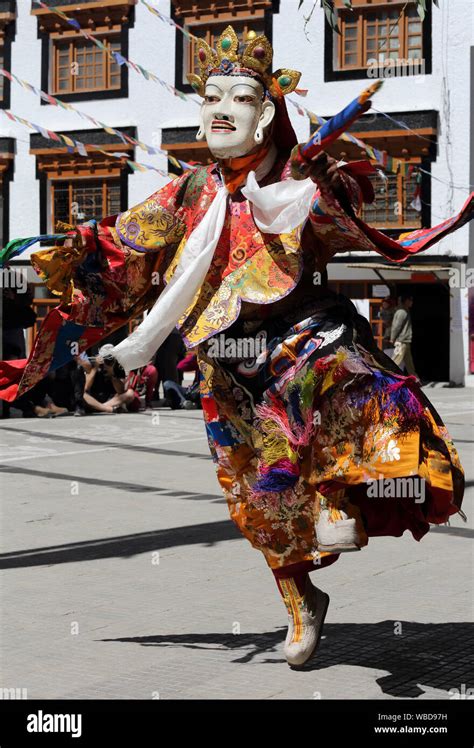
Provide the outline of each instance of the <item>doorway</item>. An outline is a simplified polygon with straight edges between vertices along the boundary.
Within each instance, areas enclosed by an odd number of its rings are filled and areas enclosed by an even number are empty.
[[[414,301],[411,311],[413,331],[412,353],[417,373],[422,380],[433,381],[449,381],[450,337],[450,302],[449,287],[439,283],[419,283],[413,282],[409,284],[397,284],[397,297],[402,293],[407,293],[413,296]]]

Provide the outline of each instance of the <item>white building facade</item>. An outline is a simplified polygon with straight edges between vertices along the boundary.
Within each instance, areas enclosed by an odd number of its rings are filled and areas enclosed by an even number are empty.
[[[245,38],[249,31],[265,31],[272,39],[275,67],[288,67],[302,71],[300,86],[309,90],[305,99],[291,94],[292,101],[326,118],[337,112],[372,82],[366,65],[374,52],[386,82],[374,100],[374,109],[351,130],[361,140],[411,164],[411,174],[405,178],[392,174],[376,182],[377,203],[366,215],[368,221],[394,236],[417,227],[434,225],[460,210],[474,180],[473,50],[474,6],[471,0],[441,1],[439,9],[430,5],[424,23],[400,1],[354,0],[352,13],[337,0],[341,35],[333,34],[319,5],[305,28],[305,19],[314,3],[307,0],[298,12],[298,0],[183,1],[150,0],[150,4],[198,36],[204,35],[211,42],[230,21]],[[186,94],[185,101],[165,86],[124,65],[119,66],[58,15],[29,0],[0,0],[0,24],[3,46],[3,67],[22,80],[74,107],[99,122],[183,160],[207,160],[207,150],[195,141],[200,100],[184,82],[185,73],[192,68],[193,49],[178,29],[153,15],[141,0],[80,1],[56,0],[54,5],[116,51]],[[61,133],[86,144],[85,156],[2,114],[0,118],[0,171],[2,178],[2,247],[8,239],[53,232],[56,220],[75,222],[110,215],[143,200],[169,180],[154,170],[134,171],[111,153],[124,152],[132,160],[176,173],[165,154],[150,154],[70,110],[51,104],[15,81],[3,80],[3,108],[49,131]],[[408,291],[414,295],[414,357],[423,378],[463,384],[474,384],[474,363],[469,354],[474,322],[469,330],[470,265],[474,259],[474,227],[462,228],[401,268],[390,269],[381,256],[351,253],[332,262],[328,269],[330,285],[354,298],[371,319],[375,333],[381,333],[378,314],[383,296]],[[289,103],[290,116],[300,142],[309,139],[310,120]],[[359,147],[340,141],[330,152],[347,160],[367,156]],[[387,59],[422,60],[419,74],[406,75],[408,68],[391,69]],[[25,254],[16,261],[38,283]],[[37,297],[47,295],[38,285]]]

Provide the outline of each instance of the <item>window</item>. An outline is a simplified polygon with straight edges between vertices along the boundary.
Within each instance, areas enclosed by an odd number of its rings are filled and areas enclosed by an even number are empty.
[[[92,42],[81,37],[77,38],[72,38],[66,41],[58,40],[53,40],[53,55],[52,88],[51,93],[56,94],[119,89],[121,85],[120,67],[110,55]],[[120,40],[115,37],[102,37],[100,40],[109,47],[112,52],[120,52],[121,48]]]
[[[325,80],[339,79],[345,72],[347,77],[361,77],[361,72],[376,67],[373,77],[425,74],[431,72],[431,4],[428,0],[425,21],[420,21],[414,1],[404,2],[397,0],[373,3],[369,6],[353,0],[353,11],[345,9],[342,0],[336,0],[339,34],[330,30],[327,23],[325,31]]]
[[[87,156],[82,156],[75,150],[72,154],[62,144],[45,138],[39,134],[30,135],[30,154],[36,157],[36,169],[39,180],[40,202],[40,233],[53,233],[56,229],[56,222],[60,221],[73,225],[83,223],[93,219],[100,221],[105,217],[115,215],[128,207],[128,176],[132,171],[128,165],[125,156],[129,154],[130,159],[134,159],[134,146],[129,143],[123,143],[120,136],[97,129],[62,132],[72,139],[81,141],[86,146]],[[136,127],[121,127],[120,134],[136,139]],[[118,150],[124,153],[123,159],[111,155]],[[92,144],[95,148],[89,149]]]
[[[394,228],[421,228],[421,205],[419,200],[415,197],[418,185],[416,171],[415,169],[408,177],[401,174],[391,174],[387,173],[385,178],[378,176],[371,177],[376,199],[372,204],[364,204],[362,211],[362,219],[374,227],[389,229]]]
[[[171,15],[176,22],[194,36],[204,39],[213,48],[217,39],[226,27],[231,24],[242,43],[246,41],[249,32],[264,33],[271,42],[272,38],[272,15],[279,12],[279,0],[242,0],[237,3],[230,3],[226,0],[202,0],[198,3],[193,0],[171,0],[172,10]],[[195,93],[187,81],[186,74],[199,71],[196,56],[196,43],[192,38],[188,40],[178,29],[176,33],[175,86],[183,92]]]
[[[387,181],[378,176],[371,177],[375,194],[375,204],[364,204],[362,218],[383,231],[392,231],[396,234],[412,229],[431,226],[431,163],[437,158],[438,112],[434,110],[420,110],[415,112],[409,111],[392,112],[395,122],[387,120],[383,114],[364,114],[350,129],[351,133],[363,143],[371,146],[402,162],[403,168],[398,174],[386,170]],[[326,151],[335,158],[348,162],[367,158],[367,152],[356,142],[337,140]],[[402,122],[408,129],[402,128]]]
[[[83,180],[55,180],[51,182],[52,227],[56,225],[57,220],[74,225],[78,223],[83,223],[94,218],[99,221],[107,216],[114,215],[120,212],[120,179],[85,179]]]
[[[342,70],[353,68],[365,68],[369,65],[371,60],[386,64],[389,59],[399,61],[407,59],[421,61],[423,57],[422,32],[422,23],[414,6],[408,6],[405,11],[397,7],[381,9],[375,12],[368,12],[363,10],[341,14],[340,28],[341,32],[338,48],[338,68]]]
[[[59,96],[64,102],[123,97],[128,97],[128,65],[118,65],[112,53],[117,53],[128,58],[129,29],[133,28],[136,0],[113,0],[101,3],[96,0],[75,0],[65,6],[53,0],[46,0],[43,6],[32,5],[31,14],[37,18],[38,36],[42,40],[41,88],[51,94]],[[105,45],[105,50],[86,37],[51,10],[56,5],[60,6],[68,17],[77,21],[81,29]],[[48,102],[41,98],[41,105],[48,106]]]

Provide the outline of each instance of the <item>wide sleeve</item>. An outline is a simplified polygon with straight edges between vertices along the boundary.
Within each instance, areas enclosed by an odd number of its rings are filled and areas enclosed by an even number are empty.
[[[354,223],[363,203],[372,202],[374,198],[374,191],[369,177],[377,170],[366,160],[348,163],[339,162],[340,188],[334,190],[322,184],[315,183],[308,216],[308,225],[311,229],[314,238],[313,247],[317,255],[317,265],[323,269],[336,253],[362,249],[367,250],[372,248],[362,233],[358,231]],[[291,159],[291,174],[296,180],[306,176],[306,170],[302,171]],[[356,241],[360,245],[354,247]]]
[[[359,161],[342,167],[345,173],[343,178],[344,190],[338,195],[324,185],[316,190],[310,208],[309,221],[317,240],[316,245],[328,261],[335,253],[370,251],[374,252],[396,263],[401,263],[411,256],[429,248],[446,236],[470,221],[474,216],[474,192],[470,195],[458,214],[435,226],[401,234],[397,239],[392,238],[363,221],[358,212],[363,202],[373,202],[373,193],[367,173],[360,171]]]
[[[94,220],[79,225],[68,234],[77,240],[72,248],[59,245],[33,253],[31,257],[32,265],[52,293],[60,296],[63,302],[80,299],[86,304],[99,297],[105,300],[114,298],[125,311],[151,282],[157,285],[156,272],[164,269],[171,260],[186,229],[182,204],[189,173],[181,175],[137,205],[118,215],[109,216],[98,222]],[[80,242],[76,232],[80,234]]]
[[[29,389],[48,373],[66,364],[76,355],[101,341],[105,337],[151,307],[164,288],[164,275],[186,231],[185,212],[182,205],[190,172],[186,172],[142,202],[121,214],[107,217],[99,222],[93,220],[76,227],[67,234],[76,239],[72,248],[59,245],[32,253],[31,264],[52,294],[59,296],[59,305],[46,316],[34,341],[29,359],[0,376],[0,398],[11,400]]]
[[[185,232],[186,225],[184,219],[185,212],[182,204],[190,172],[186,172],[139,204],[118,215],[114,226],[118,239],[131,248],[143,252],[156,251],[173,244],[178,244]]]

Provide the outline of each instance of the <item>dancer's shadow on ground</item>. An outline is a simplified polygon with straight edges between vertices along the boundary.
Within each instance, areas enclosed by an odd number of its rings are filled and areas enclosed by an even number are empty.
[[[423,624],[415,622],[389,620],[372,624],[326,624],[317,654],[305,669],[315,671],[338,665],[346,665],[388,671],[389,674],[376,679],[383,693],[394,697],[415,698],[425,693],[418,684],[442,690],[459,689],[461,693],[474,686],[474,624],[464,623]],[[180,647],[195,649],[234,650],[244,653],[233,662],[248,663],[256,657],[271,653],[280,654],[286,630],[280,629],[266,634],[174,634],[101,640],[106,641],[135,642],[143,646]],[[263,662],[284,663],[284,658],[272,659],[266,657]]]

